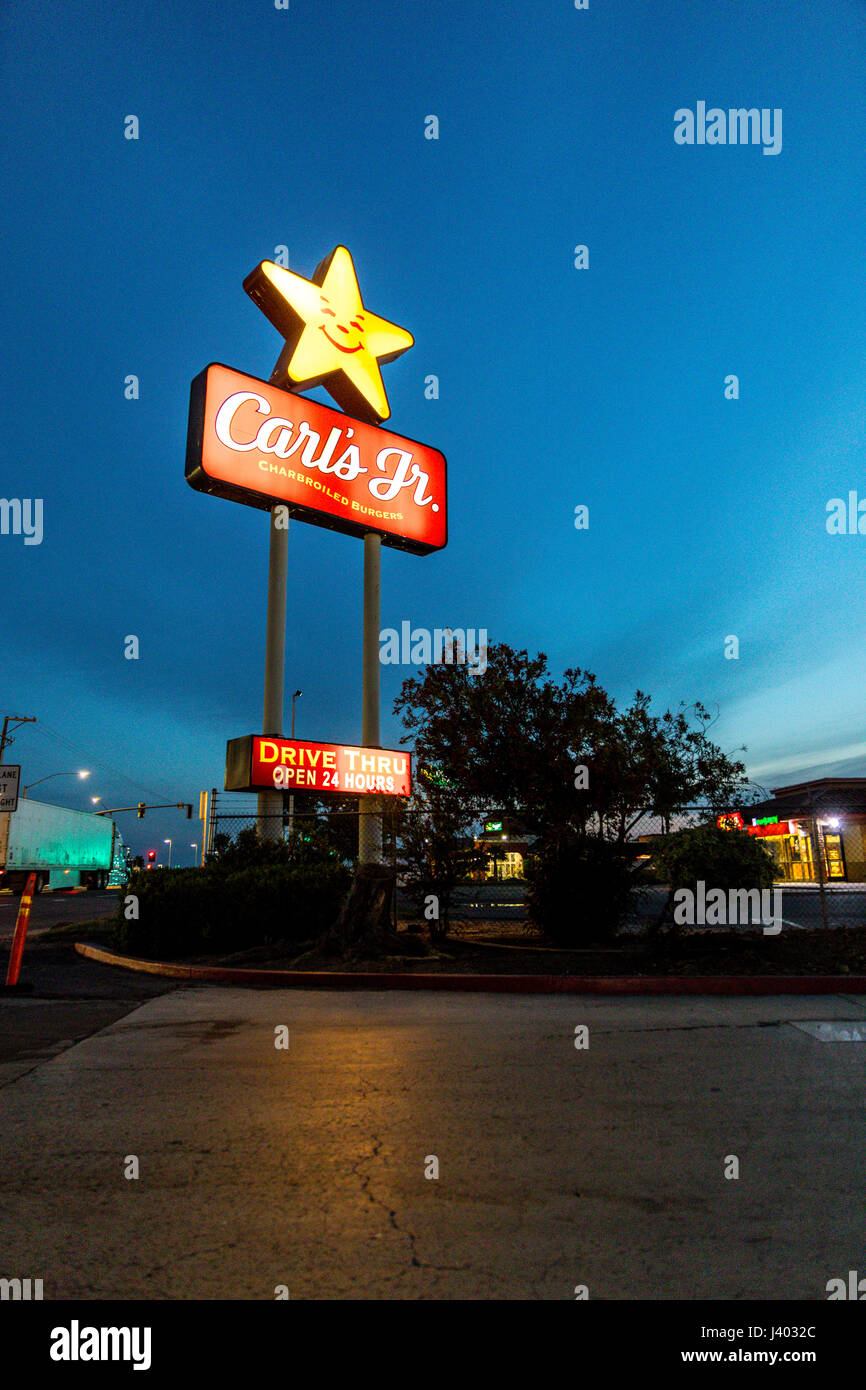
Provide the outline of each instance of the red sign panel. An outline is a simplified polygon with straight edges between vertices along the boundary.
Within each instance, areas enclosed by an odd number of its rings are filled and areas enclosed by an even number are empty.
[[[411,793],[411,757],[408,752],[260,736],[249,736],[229,741],[227,748],[225,789],[237,791],[272,789],[292,791],[301,790],[342,795],[366,794],[408,797]]]
[[[791,834],[790,821],[776,821],[769,824],[746,826],[742,813],[736,811],[721,814],[717,818],[717,826],[724,830],[746,830],[750,836],[764,837],[781,836]]]
[[[761,837],[778,836],[786,836],[792,833],[789,821],[779,821],[770,824],[762,825],[751,825],[747,827],[748,833],[753,836]]]
[[[211,364],[192,382],[186,461],[186,480],[198,490],[263,509],[285,502],[294,518],[361,537],[370,531],[380,533],[384,544],[423,555],[447,544],[446,461],[436,450],[220,364]]]

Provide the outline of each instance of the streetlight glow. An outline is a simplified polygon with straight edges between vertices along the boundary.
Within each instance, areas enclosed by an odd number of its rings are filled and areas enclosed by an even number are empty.
[[[31,783],[24,787],[22,791],[22,797],[26,798],[28,793],[32,787],[37,786],[46,781],[57,777],[76,776],[80,779],[88,777],[91,773],[87,770],[79,770],[75,772],[68,772],[50,774]]]

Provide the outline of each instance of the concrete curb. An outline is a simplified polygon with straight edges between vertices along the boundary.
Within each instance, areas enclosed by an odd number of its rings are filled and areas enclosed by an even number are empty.
[[[866,994],[866,976],[774,976],[610,977],[498,975],[460,975],[369,972],[311,972],[184,965],[128,958],[84,943],[75,943],[76,952],[90,959],[125,969],[175,979],[253,987],[339,989],[429,990],[464,992],[542,994],[677,995],[771,995]]]

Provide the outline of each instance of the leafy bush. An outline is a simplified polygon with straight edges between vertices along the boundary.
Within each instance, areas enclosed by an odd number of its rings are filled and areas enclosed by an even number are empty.
[[[335,861],[342,862],[345,857],[340,846],[336,845],[333,832],[327,827],[316,824],[308,824],[296,830],[291,839],[268,840],[261,837],[253,826],[239,831],[234,839],[220,832],[214,836],[214,850],[208,857],[208,864],[223,869],[259,868],[273,866],[311,867],[315,865],[332,865]]]
[[[654,855],[661,878],[674,889],[687,888],[695,892],[697,883],[702,880],[708,887],[725,890],[748,888],[771,888],[774,880],[775,871],[773,859],[756,838],[738,830],[726,831],[712,825],[680,831],[668,837]]]
[[[527,905],[531,920],[553,943],[568,946],[611,940],[627,916],[639,881],[638,874],[621,848],[607,841],[591,838],[576,844],[545,851],[524,867],[529,886]]]
[[[133,870],[126,892],[119,897],[118,918],[123,947],[131,953],[147,957],[176,959],[192,954],[237,950],[277,942],[301,943],[319,935],[333,924],[349,883],[349,871],[334,862],[295,866],[286,860],[238,868],[236,857],[228,855],[204,868],[142,871]],[[138,920],[126,920],[124,902],[130,894],[138,899]]]

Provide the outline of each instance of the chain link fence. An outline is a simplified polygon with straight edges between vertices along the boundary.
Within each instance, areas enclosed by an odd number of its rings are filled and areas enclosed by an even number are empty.
[[[207,833],[207,853],[217,853],[226,840],[234,841],[240,832],[257,828],[265,821],[267,839],[297,844],[299,849],[319,837],[325,837],[341,863],[353,866],[360,860],[380,860],[398,866],[397,843],[397,813],[381,807],[374,798],[360,798],[358,807],[351,809],[303,809],[294,807],[289,796],[284,799],[282,811],[260,817],[255,804],[239,807],[235,798],[212,794],[211,810]]]
[[[297,808],[288,795],[274,820],[274,838],[297,842],[299,849],[317,837],[324,837],[341,862],[352,867],[359,861],[359,833],[365,835],[361,856],[392,864],[398,882],[397,915],[401,921],[417,920],[424,912],[417,893],[405,886],[406,864],[401,854],[400,831],[411,811],[391,811],[373,798],[361,798],[355,808]],[[825,876],[823,885],[817,877],[809,881],[794,881],[781,877],[776,880],[774,908],[779,906],[783,929],[866,926],[866,862],[852,858],[845,861],[846,880]],[[526,921],[528,883],[521,877],[500,878],[495,864],[492,878],[488,863],[452,889],[450,913],[453,920]],[[210,853],[226,842],[218,837],[235,840],[240,831],[257,828],[259,821],[255,802],[234,794],[213,793],[207,845]],[[668,887],[656,883],[637,893],[628,926],[633,930],[644,930],[660,917],[668,897]],[[660,824],[657,819],[647,840],[629,840],[630,850],[651,855],[653,847],[665,837],[658,834]],[[697,812],[679,818],[672,830],[696,823]],[[833,872],[833,864],[828,864],[825,875]],[[488,846],[481,857],[487,862]]]

